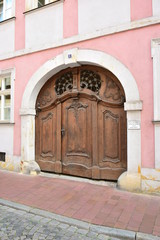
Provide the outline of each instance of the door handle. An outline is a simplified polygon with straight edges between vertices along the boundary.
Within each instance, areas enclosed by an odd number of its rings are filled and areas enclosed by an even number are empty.
[[[61,130],[61,136],[63,137],[65,134],[65,129],[63,127]]]

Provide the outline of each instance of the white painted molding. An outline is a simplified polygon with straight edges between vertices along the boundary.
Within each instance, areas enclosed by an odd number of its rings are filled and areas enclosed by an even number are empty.
[[[10,119],[8,123],[14,123],[14,92],[15,76],[15,68],[9,68],[5,69],[0,69],[0,75],[10,75],[11,77],[11,108]],[[4,122],[6,122],[5,120]],[[2,121],[1,122],[2,124]]]
[[[155,38],[157,39],[152,39],[151,44],[152,48],[154,48],[159,47],[160,43],[160,38]]]
[[[156,39],[153,39],[151,43],[151,51],[153,59],[153,92],[154,104],[153,108],[154,110],[154,119],[153,119],[155,135],[155,168],[160,168],[160,149],[159,145],[160,141],[160,123],[159,125],[160,119],[160,80],[160,38]]]
[[[36,115],[36,110],[34,109],[26,109],[24,108],[19,110],[21,111],[19,112],[21,116],[30,115],[34,115],[32,116]]]
[[[142,101],[134,101],[130,102],[126,102],[124,103],[124,107],[125,111],[131,111],[142,110]]]
[[[160,5],[159,2],[160,4],[159,0],[152,0],[152,8],[153,16],[160,16]]]
[[[98,30],[97,31],[85,34],[77,35],[67,38],[58,40],[58,41],[51,43],[47,43],[40,46],[35,46],[29,49],[24,49],[0,55],[0,60],[3,60],[21,56],[32,53],[45,50],[54,48],[61,47],[72,44],[87,40],[105,36],[110,35],[116,33],[127,31],[131,30],[145,27],[153,25],[160,23],[160,16],[156,17],[151,17],[130,22],[120,25],[106,28]]]
[[[35,116],[31,115],[22,115],[21,118],[21,160],[24,161],[34,161],[35,159]]]
[[[154,121],[160,121],[160,88],[160,55],[160,38],[156,39],[153,39],[151,43],[151,49],[153,60],[153,82],[154,100]]]

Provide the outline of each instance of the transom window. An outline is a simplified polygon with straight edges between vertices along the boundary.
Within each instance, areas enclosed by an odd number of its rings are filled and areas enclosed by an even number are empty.
[[[35,1],[31,0],[26,0],[26,9],[25,7],[26,11],[27,11],[37,8],[43,7],[44,6],[50,3],[58,1],[56,0],[33,0]]]
[[[12,17],[13,16],[12,12],[13,14],[13,0],[0,0],[0,21],[3,21]]]
[[[8,76],[0,77],[0,121],[10,121],[11,111],[11,78],[9,74]]]
[[[101,87],[101,80],[100,75],[90,70],[83,70],[81,71],[80,72],[80,86],[81,90],[86,89],[88,89],[98,94]],[[64,74],[57,79],[55,85],[55,90],[58,96],[62,94],[66,91],[71,91],[73,88],[73,76],[72,72],[68,72]]]
[[[55,89],[55,90],[57,94],[57,95],[61,95],[62,94],[66,91],[71,90],[73,87],[73,77],[72,72],[68,72],[64,74],[61,77],[56,80]]]
[[[38,7],[41,7],[45,5],[45,0],[38,0]]]
[[[101,80],[100,76],[96,73],[92,71],[88,70],[82,70],[80,76],[80,85],[82,89],[86,88],[98,93],[100,88],[101,88]]]

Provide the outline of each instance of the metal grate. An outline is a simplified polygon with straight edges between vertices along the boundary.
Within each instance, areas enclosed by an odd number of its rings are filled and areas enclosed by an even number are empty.
[[[0,152],[0,160],[1,162],[5,162],[5,158],[6,154],[5,152]]]
[[[82,70],[80,74],[80,85],[81,89],[85,89],[83,88],[89,89],[94,92],[98,93],[100,88],[101,88],[101,80],[100,76],[96,73],[92,71],[88,70]]]
[[[62,94],[66,91],[72,90],[73,86],[73,76],[72,72],[68,72],[64,74],[61,77],[56,80],[55,89],[55,90],[57,94],[57,95],[61,95]]]

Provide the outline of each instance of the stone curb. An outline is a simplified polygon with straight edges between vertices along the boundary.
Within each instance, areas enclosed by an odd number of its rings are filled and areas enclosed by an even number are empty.
[[[137,233],[136,236],[136,240],[160,240],[160,237],[155,236],[148,234],[141,233]]]
[[[32,207],[31,207],[17,203],[6,200],[0,198],[0,204],[3,205],[14,208],[20,210],[24,211],[29,212],[31,211]]]
[[[116,238],[124,240],[160,240],[160,237],[157,237],[149,234],[139,233],[140,232],[137,233],[132,231],[119,229],[100,226],[89,223],[83,221],[70,218],[53,213],[43,210],[17,203],[6,200],[0,198],[0,204],[6,206],[14,208],[18,210],[24,211],[30,213],[44,217],[56,220],[60,222],[69,224],[70,225],[74,225],[81,228],[93,231],[94,232],[101,234],[106,234],[107,236]]]
[[[87,229],[87,230],[90,229],[90,225],[89,223],[78,220],[71,218],[70,218],[56,214],[48,212],[47,211],[34,208],[32,208],[30,212],[31,213],[39,215],[45,217],[57,220],[58,221],[69,224],[69,225],[73,225],[78,226],[82,228]]]
[[[113,228],[106,227],[94,225],[91,225],[90,229],[93,231],[97,232],[98,233],[106,234],[107,236],[114,237],[118,237],[119,239],[130,240],[135,240],[136,238],[136,233],[132,231],[124,230]]]

